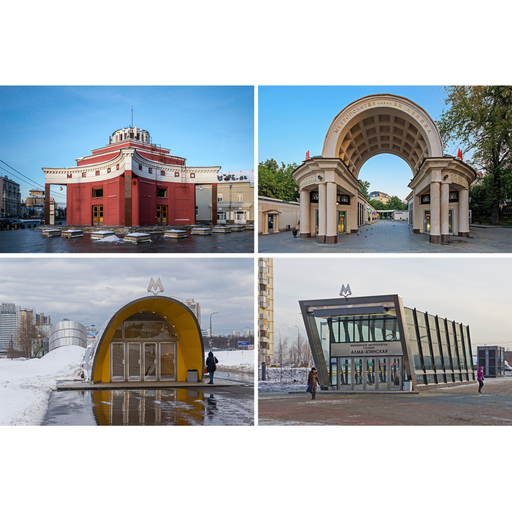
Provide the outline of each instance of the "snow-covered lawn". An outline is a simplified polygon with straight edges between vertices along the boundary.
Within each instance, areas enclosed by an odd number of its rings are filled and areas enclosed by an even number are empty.
[[[294,391],[305,392],[307,384],[308,375],[311,369],[309,368],[266,368],[266,380],[262,381],[261,369],[259,369],[258,382],[258,391],[262,393],[277,392],[287,392]]]
[[[77,346],[68,346],[54,350],[40,359],[0,359],[0,425],[39,425],[43,419],[47,409],[50,393],[56,389],[56,381],[61,380],[71,380],[80,379],[82,374],[82,367],[85,349]]]
[[[254,364],[255,350],[237,350],[235,351],[215,351],[214,354],[218,360],[217,369],[218,371],[229,372],[252,373],[254,370]],[[205,351],[205,359],[206,360],[209,351]]]

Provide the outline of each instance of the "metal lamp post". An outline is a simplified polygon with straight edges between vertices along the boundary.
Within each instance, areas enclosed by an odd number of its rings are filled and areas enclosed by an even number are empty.
[[[210,350],[212,347],[213,340],[212,327],[212,316],[215,314],[219,313],[219,311],[215,311],[217,312],[213,312],[210,316]]]
[[[10,345],[11,357],[11,361],[13,358],[13,334],[11,334],[11,339],[9,345]]]

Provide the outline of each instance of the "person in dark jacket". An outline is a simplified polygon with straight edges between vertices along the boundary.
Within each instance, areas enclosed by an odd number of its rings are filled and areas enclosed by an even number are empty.
[[[207,367],[210,378],[210,380],[209,384],[213,384],[213,379],[214,373],[216,369],[216,363],[218,363],[218,360],[214,355],[212,351],[210,351],[206,360],[206,367]]]
[[[478,392],[481,393],[481,390],[484,384],[484,374],[483,367],[479,367],[477,374],[477,379],[479,383],[479,387]]]
[[[317,383],[319,386],[319,380],[317,372],[315,367],[313,367],[308,375],[308,390],[312,395],[312,399],[315,399],[316,395],[316,393]]]

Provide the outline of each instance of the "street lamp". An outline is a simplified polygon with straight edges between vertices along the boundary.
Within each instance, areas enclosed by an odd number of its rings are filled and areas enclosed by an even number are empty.
[[[210,351],[212,347],[213,338],[212,331],[212,316],[215,314],[219,313],[219,311],[215,311],[217,312],[213,312],[210,316]]]
[[[9,345],[10,345],[11,357],[11,361],[13,358],[13,335],[11,332],[11,339]]]

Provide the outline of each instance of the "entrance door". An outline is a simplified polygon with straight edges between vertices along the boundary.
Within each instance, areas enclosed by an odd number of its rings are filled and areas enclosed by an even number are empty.
[[[346,231],[346,213],[345,211],[341,211],[339,212],[338,213],[338,233],[342,233]]]
[[[268,233],[274,233],[274,216],[273,214],[269,214],[268,217]]]
[[[125,380],[125,343],[111,343],[111,378],[112,382],[117,382]]]
[[[102,225],[103,223],[103,205],[95,205],[91,208],[93,209],[92,218],[92,224],[95,225]]]
[[[431,223],[430,218],[430,210],[425,210],[424,215],[424,233],[429,233],[430,231],[430,227]]]
[[[176,381],[176,370],[175,343],[160,343],[160,380],[167,380]]]
[[[144,342],[143,345],[143,364],[144,374],[143,381],[156,381],[157,377],[157,357],[156,350],[157,346],[156,343],[150,342]]]
[[[331,371],[333,376],[332,385],[335,385],[337,390],[357,390],[361,391],[365,390],[369,391],[402,390],[402,357],[392,358],[337,358],[337,359],[337,365],[333,363]],[[335,374],[337,378],[333,378]]]
[[[128,381],[141,381],[141,343],[128,343]]]
[[[453,214],[454,210],[453,209],[449,209],[449,217],[448,221],[449,225],[449,234],[452,235],[453,235]]]
[[[168,225],[168,206],[162,205],[157,205],[157,225]]]

